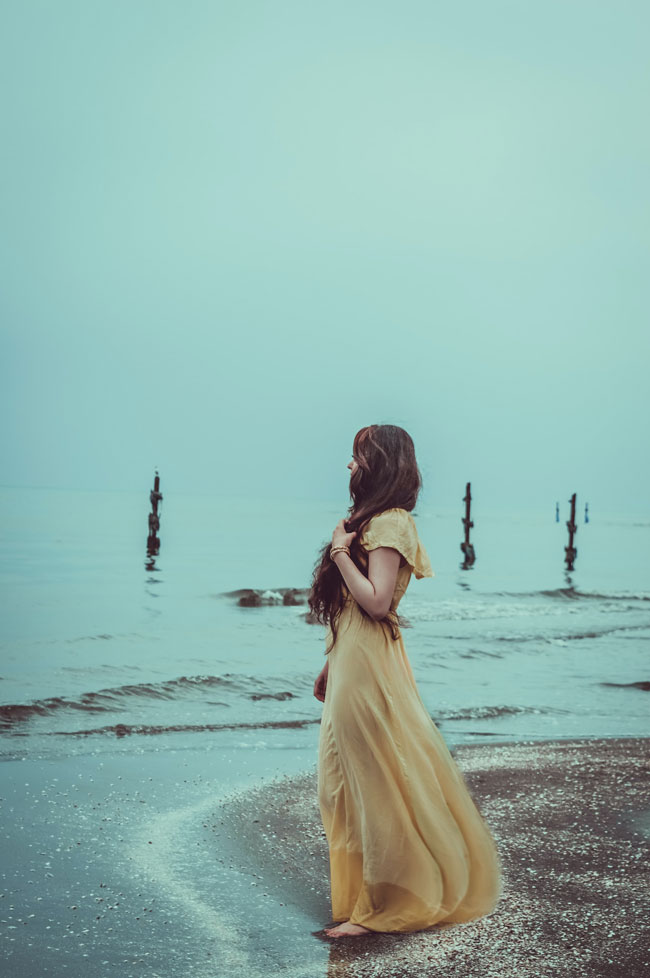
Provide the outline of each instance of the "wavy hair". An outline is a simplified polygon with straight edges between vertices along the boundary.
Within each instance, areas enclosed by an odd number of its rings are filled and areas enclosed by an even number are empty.
[[[350,547],[350,557],[366,577],[369,557],[359,541],[364,529],[372,517],[390,508],[402,508],[410,512],[414,509],[422,484],[422,477],[416,461],[414,445],[410,436],[403,428],[393,425],[370,425],[358,430],[353,443],[353,457],[358,467],[351,476],[349,488],[351,501],[344,523],[346,532],[358,531]],[[316,561],[308,601],[314,620],[331,627],[332,641],[325,654],[331,651],[336,641],[337,624],[345,599],[342,576],[339,569],[329,556],[331,541],[322,546]],[[394,640],[398,635],[397,627],[407,623],[395,612],[390,611],[380,622],[389,625]],[[371,616],[359,605],[360,610],[365,617]]]

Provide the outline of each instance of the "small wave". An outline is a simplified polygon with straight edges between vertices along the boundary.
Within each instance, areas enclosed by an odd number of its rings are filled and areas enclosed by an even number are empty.
[[[483,595],[469,600],[464,597],[454,600],[445,600],[408,608],[409,617],[415,622],[453,622],[515,619],[544,618],[566,618],[568,613],[578,615],[586,611],[609,614],[614,611],[621,615],[648,610],[646,605],[650,600],[650,595],[640,593],[609,595],[599,593],[579,592],[569,588],[557,590],[507,594],[501,591],[492,596]]]
[[[514,597],[526,597],[538,595],[554,599],[567,600],[572,600],[627,601],[637,601],[650,602],[650,594],[643,592],[627,592],[605,593],[593,591],[581,591],[571,586],[569,587],[546,590],[519,595],[515,594],[508,595]]]
[[[547,707],[515,706],[489,706],[472,708],[455,712],[446,712],[438,713],[438,719],[442,721],[473,720],[488,720],[502,717],[529,714],[564,714],[570,711]]]
[[[607,686],[611,686],[625,688],[636,688],[645,691],[650,691],[650,681],[637,681],[633,682],[625,683],[607,682],[603,682],[599,685]]]
[[[461,658],[467,659],[482,658],[486,657],[499,659],[503,657],[502,653],[483,649],[477,649],[472,648],[459,652],[458,655]]]
[[[221,676],[201,675],[183,677],[158,683],[147,683],[129,684],[82,694],[79,698],[53,697],[33,701],[26,704],[8,704],[0,706],[0,729],[41,716],[50,716],[62,711],[77,711],[93,713],[113,712],[123,709],[126,701],[135,698],[154,700],[171,700],[216,688],[241,695],[245,695],[254,700],[266,699],[285,700],[294,697],[294,693],[286,690],[278,692],[260,692],[263,681],[256,677],[249,677],[228,673]]]
[[[191,733],[214,732],[226,730],[297,729],[320,723],[320,718],[309,719],[278,721],[268,721],[256,723],[249,723],[178,725],[145,725],[119,724],[89,729],[66,731],[48,731],[49,736],[67,736],[114,735],[119,738],[134,735],[159,735],[169,733]]]
[[[605,628],[566,634],[534,634],[526,635],[522,634],[506,636],[498,636],[495,641],[509,643],[521,643],[529,641],[551,643],[559,643],[589,639],[595,639],[619,633],[644,631],[650,629],[650,623],[642,623],[644,624],[611,626]]]
[[[494,591],[494,597],[512,598],[517,601],[542,597],[560,601],[584,601],[623,602],[650,602],[650,593],[643,591],[634,592],[630,591],[623,591],[606,593],[598,591],[583,591],[571,586],[558,588],[516,592],[504,591]]]
[[[642,623],[644,624],[613,626],[598,630],[594,630],[566,635],[559,637],[568,641],[575,640],[599,638],[621,632],[633,632],[647,630],[650,628],[650,623]]]
[[[115,636],[108,634],[99,634],[97,635],[93,635],[83,636],[67,640],[69,645],[70,644],[78,642],[91,641],[107,641],[112,640]]]
[[[559,606],[550,605],[545,608],[540,602],[536,607],[514,601],[508,602],[495,602],[492,598],[468,603],[457,600],[441,601],[413,609],[409,607],[409,617],[417,623],[432,622],[456,622],[511,619],[517,618],[526,619],[533,613],[537,615],[550,615],[558,617],[565,614],[565,610]],[[513,597],[522,597],[521,594]]]

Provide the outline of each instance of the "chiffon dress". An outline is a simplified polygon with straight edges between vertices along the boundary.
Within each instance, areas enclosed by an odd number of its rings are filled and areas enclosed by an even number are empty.
[[[329,669],[318,747],[318,800],[329,849],[332,919],[361,925],[373,931],[402,932],[425,929],[439,922],[466,922],[493,911],[501,895],[501,864],[494,838],[474,802],[461,773],[419,694],[401,634],[393,640],[389,626],[364,615],[343,581],[345,600],[337,625],[336,643],[329,654]],[[362,560],[376,547],[392,547],[402,556],[391,606],[396,610],[413,573],[417,579],[434,576],[411,513],[395,507],[373,517],[361,535]],[[328,625],[327,646],[331,643],[331,629]]]

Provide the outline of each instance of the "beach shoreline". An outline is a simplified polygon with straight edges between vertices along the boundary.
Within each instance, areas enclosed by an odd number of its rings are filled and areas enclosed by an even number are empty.
[[[215,834],[222,846],[230,845],[250,872],[256,872],[266,892],[285,903],[300,903],[318,925],[311,935],[328,942],[335,974],[363,977],[388,972],[393,976],[429,974],[483,978],[565,975],[623,978],[650,973],[647,882],[650,853],[650,794],[647,775],[650,764],[650,738],[618,738],[539,741],[458,746],[451,751],[478,807],[493,832],[501,857],[504,876],[501,900],[491,915],[463,924],[441,925],[413,934],[375,934],[364,938],[330,941],[321,930],[331,924],[327,848],[316,802],[316,771],[259,786],[220,807]]]
[[[193,747],[163,740],[154,748],[127,750],[122,740],[113,752],[5,763],[2,795],[11,817],[6,817],[2,952],[13,973],[82,977],[90,964],[97,977],[172,978],[188,968],[196,978],[259,978],[270,973],[293,978],[359,978],[446,974],[454,978],[532,978],[571,975],[582,978],[630,978],[649,973],[647,873],[650,861],[649,738],[584,739],[463,744],[450,749],[498,845],[504,872],[503,896],[492,914],[469,923],[437,926],[427,931],[336,941],[326,938],[322,929],[331,923],[327,848],[317,804],[315,739],[296,749],[229,750],[217,735]]]

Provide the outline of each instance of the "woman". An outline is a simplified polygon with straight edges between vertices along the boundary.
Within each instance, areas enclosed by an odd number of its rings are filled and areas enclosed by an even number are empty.
[[[501,892],[501,866],[494,839],[474,803],[462,775],[420,697],[402,639],[397,607],[411,579],[434,576],[411,514],[422,484],[411,437],[401,427],[374,424],[361,429],[354,438],[350,483],[351,504],[348,519],[339,521],[315,568],[309,603],[317,619],[327,626],[327,661],[314,686],[314,695],[324,703],[319,742],[318,787],[321,814],[329,846],[332,918],[338,925],[324,930],[331,937],[420,930],[441,922],[469,921],[494,909]]]

